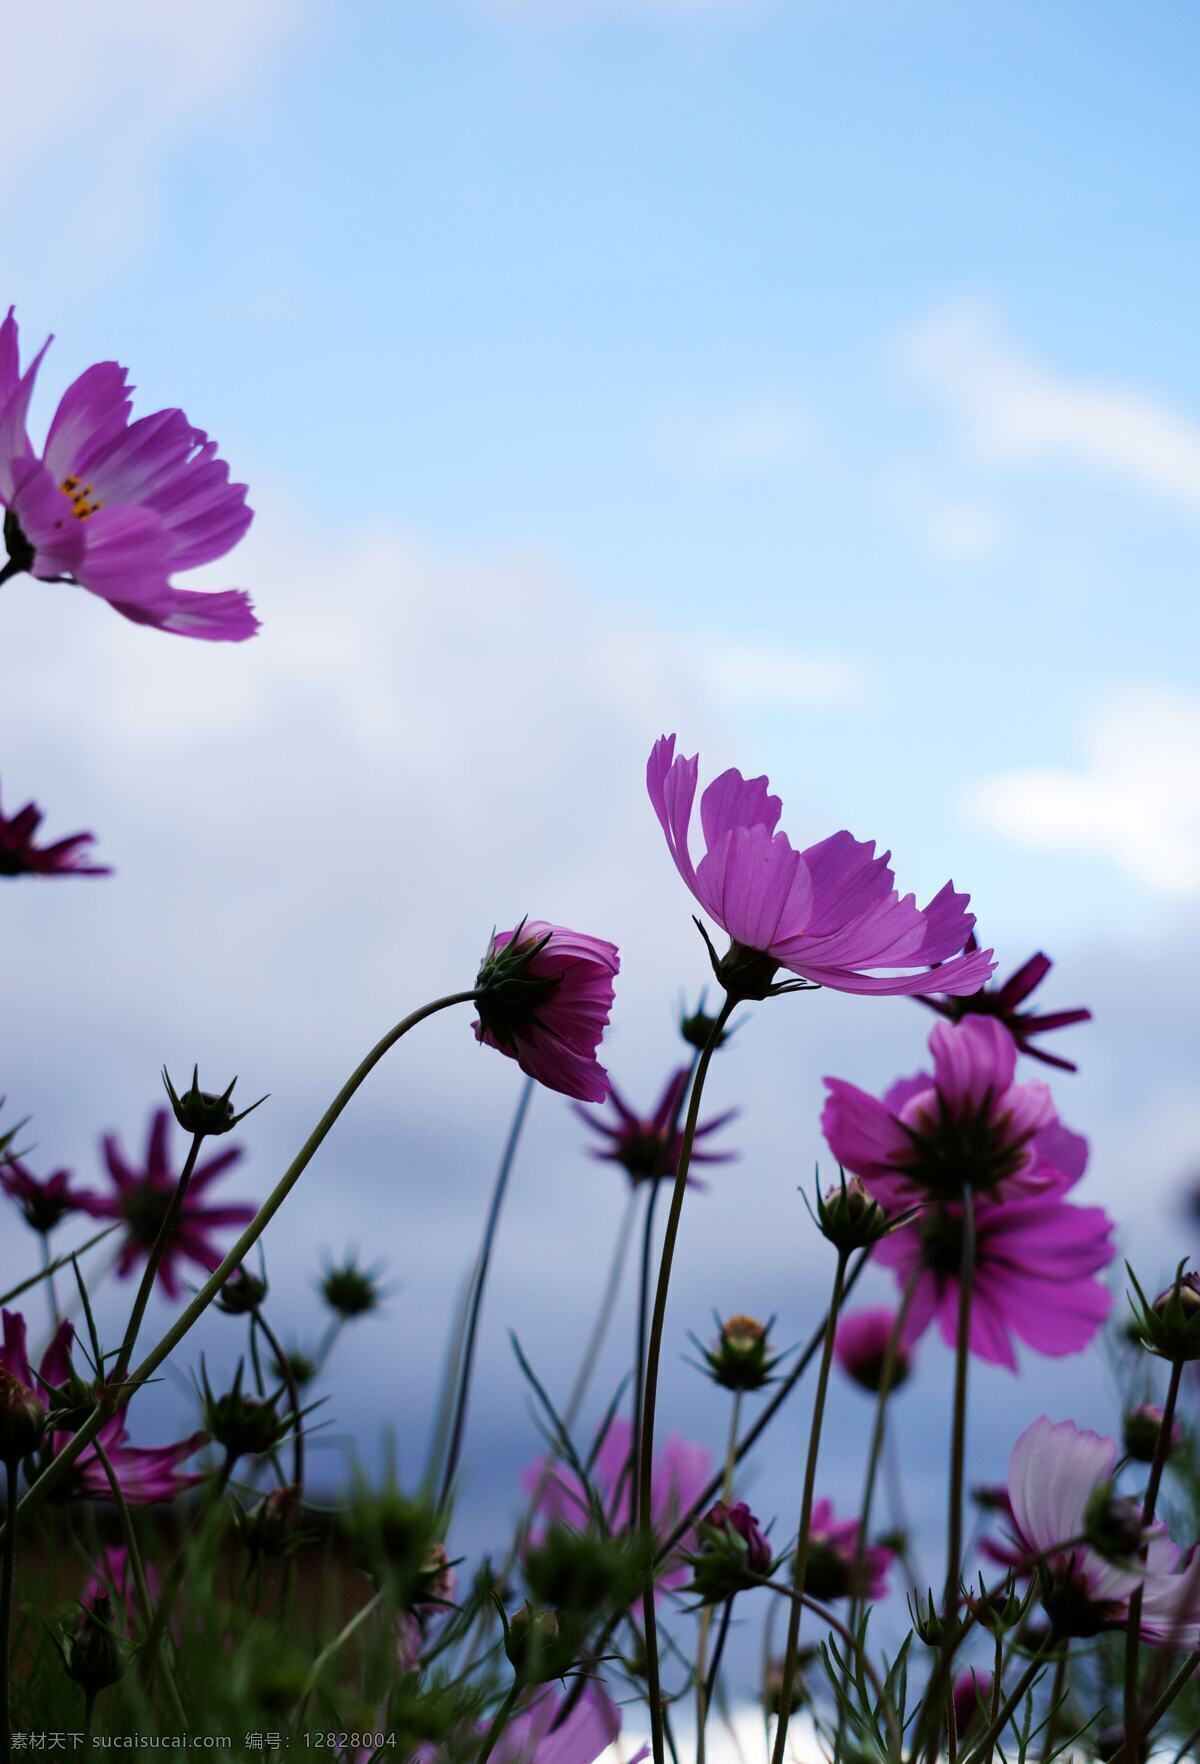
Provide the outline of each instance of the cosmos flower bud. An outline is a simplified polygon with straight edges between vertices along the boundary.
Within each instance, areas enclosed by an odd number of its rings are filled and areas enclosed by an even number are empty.
[[[966,1602],[976,1621],[993,1636],[1002,1635],[1016,1627],[1027,1611],[1035,1590],[1033,1580],[1023,1594],[1011,1578],[996,1588],[990,1590],[980,1576],[978,1594],[969,1594]]]
[[[692,1579],[688,1589],[704,1604],[719,1603],[755,1586],[772,1572],[774,1560],[769,1542],[745,1502],[729,1506],[719,1500],[699,1523],[697,1528],[701,1549],[686,1557],[692,1569]]]
[[[706,995],[702,993],[696,1010],[690,1014],[685,1011],[680,1020],[680,1032],[685,1042],[701,1052],[707,1044],[717,1021],[716,1015],[705,1011]],[[720,1048],[729,1038],[733,1031],[723,1029],[717,1037],[713,1047]]]
[[[185,1131],[200,1137],[219,1136],[229,1131],[266,1100],[265,1096],[240,1112],[235,1111],[231,1098],[237,1079],[232,1080],[224,1092],[219,1094],[202,1091],[198,1083],[198,1067],[194,1067],[193,1077],[190,1087],[181,1093],[177,1093],[168,1072],[164,1066],[162,1076],[176,1120]]]
[[[376,1492],[360,1487],[341,1522],[356,1557],[379,1584],[387,1587],[398,1609],[413,1609],[430,1598],[430,1588],[440,1572],[435,1555],[445,1525],[429,1502],[408,1496],[393,1486]]]
[[[285,1350],[282,1360],[272,1356],[272,1365],[274,1373],[286,1383],[288,1372],[297,1390],[303,1390],[316,1378],[318,1368],[314,1360],[308,1355],[297,1349]]]
[[[45,1431],[48,1411],[40,1399],[5,1368],[0,1367],[0,1461],[7,1463],[18,1462],[37,1449]]]
[[[1160,1406],[1146,1403],[1135,1406],[1126,1413],[1123,1423],[1123,1445],[1128,1456],[1136,1461],[1148,1463],[1153,1461],[1158,1448],[1164,1413]],[[1167,1458],[1182,1443],[1183,1431],[1178,1421],[1173,1421],[1166,1451]]]
[[[1144,1529],[1141,1504],[1130,1497],[1116,1495],[1111,1484],[1102,1484],[1095,1490],[1088,1503],[1085,1514],[1085,1529],[1088,1543],[1107,1560],[1122,1561],[1132,1559],[1143,1541]]]
[[[230,1315],[246,1315],[255,1312],[264,1302],[268,1293],[268,1284],[266,1280],[250,1273],[243,1267],[237,1267],[228,1276],[216,1298],[215,1302],[220,1309]]]
[[[320,1291],[326,1305],[342,1320],[353,1320],[379,1308],[382,1301],[382,1293],[377,1280],[378,1270],[361,1269],[352,1256],[346,1263],[340,1266],[330,1265],[321,1279]]]
[[[1151,1305],[1131,1269],[1128,1270],[1136,1292],[1135,1316],[1143,1348],[1157,1356],[1176,1363],[1200,1359],[1200,1276],[1192,1272],[1185,1273],[1186,1260],[1179,1264],[1173,1284],[1162,1291]]]
[[[812,1700],[806,1674],[817,1659],[817,1650],[812,1647],[802,1647],[797,1654],[797,1668],[793,1680],[789,1710],[789,1714],[793,1714]],[[764,1703],[769,1716],[778,1717],[781,1712],[784,1676],[784,1660],[773,1657],[768,1666],[764,1686]]]
[[[822,1233],[840,1252],[847,1253],[870,1247],[886,1235],[894,1223],[857,1177],[852,1177],[848,1184],[843,1172],[839,1185],[817,1199],[817,1220]]]
[[[209,1385],[206,1372],[203,1373],[203,1410],[205,1430],[225,1452],[228,1461],[232,1463],[244,1456],[262,1456],[268,1454],[285,1440],[292,1426],[292,1415],[280,1411],[279,1402],[284,1393],[282,1387],[269,1397],[262,1399],[251,1397],[241,1390],[245,1366],[240,1361],[232,1388],[221,1396],[215,1396]]]
[[[291,1484],[273,1488],[249,1510],[236,1512],[236,1523],[242,1541],[254,1560],[261,1556],[272,1557],[285,1553],[296,1540],[296,1520],[299,1510],[300,1490],[298,1485]]]
[[[945,1622],[932,1590],[928,1589],[924,1598],[916,1589],[907,1601],[913,1631],[921,1642],[932,1649],[941,1649],[952,1632]]]
[[[605,1535],[553,1522],[542,1537],[525,1552],[524,1581],[539,1606],[553,1607],[586,1628],[612,1610],[627,1609],[637,1597],[641,1582],[643,1559],[640,1535]]]
[[[101,1589],[82,1605],[79,1619],[73,1634],[62,1639],[63,1663],[68,1674],[90,1698],[117,1682],[124,1675],[125,1659],[120,1640],[114,1626],[111,1601],[108,1594]]]
[[[773,1319],[764,1324],[747,1314],[735,1314],[723,1322],[718,1318],[719,1335],[715,1348],[700,1348],[713,1381],[731,1391],[751,1391],[760,1389],[768,1383],[779,1358],[769,1353],[769,1332]]]
[[[558,1614],[553,1610],[536,1608],[527,1601],[517,1612],[504,1620],[504,1648],[518,1682],[524,1685],[535,1686],[561,1677],[573,1662],[574,1652],[561,1631]]]

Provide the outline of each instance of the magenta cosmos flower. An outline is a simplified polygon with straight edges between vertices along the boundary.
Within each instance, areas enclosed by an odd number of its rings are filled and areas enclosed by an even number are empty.
[[[1061,1126],[1048,1086],[1038,1081],[1015,1083],[1016,1046],[1010,1033],[997,1021],[974,1017],[956,1025],[937,1024],[928,1038],[934,1071],[899,1081],[880,1100],[842,1080],[829,1077],[821,1127],[838,1163],[860,1176],[881,1204],[896,1210],[932,1197],[960,1196],[965,1185],[996,1197],[1066,1188],[1079,1179],[1086,1164],[1087,1141]]]
[[[658,1538],[665,1538],[696,1501],[710,1476],[712,1461],[708,1449],[675,1433],[666,1438],[653,1469],[651,1508],[654,1529]],[[601,1501],[611,1530],[617,1534],[630,1527],[633,1502],[632,1427],[627,1419],[613,1417],[597,1450],[591,1473],[592,1486]],[[544,1525],[560,1522],[584,1531],[591,1523],[591,1510],[586,1494],[573,1470],[544,1458],[537,1460],[522,1473],[522,1485],[537,1497],[536,1512]],[[687,1578],[687,1567],[680,1555],[694,1546],[694,1533],[689,1530],[657,1579],[668,1588]]]
[[[92,1190],[74,1187],[70,1171],[62,1169],[43,1179],[35,1177],[20,1160],[11,1157],[0,1163],[0,1187],[7,1196],[21,1207],[26,1223],[34,1230],[44,1235],[54,1229],[64,1216],[74,1212],[93,1213],[99,1197]]]
[[[196,1453],[209,1437],[202,1431],[174,1444],[157,1448],[136,1448],[127,1443],[128,1434],[121,1414],[104,1423],[97,1437],[115,1472],[126,1501],[134,1505],[173,1500],[180,1492],[204,1479],[199,1473],[180,1473],[178,1466]],[[0,1365],[45,1403],[51,1390],[65,1385],[72,1377],[71,1350],[74,1337],[73,1325],[65,1320],[58,1328],[35,1375],[28,1360],[26,1322],[21,1314],[5,1310],[2,1314],[3,1332]],[[58,1498],[87,1497],[112,1498],[109,1477],[91,1445],[76,1458]],[[72,1431],[56,1430],[49,1435],[45,1449],[49,1460],[65,1447]]]
[[[975,1206],[975,1259],[969,1334],[970,1351],[986,1361],[1017,1370],[1014,1336],[1039,1353],[1058,1358],[1080,1352],[1091,1342],[1111,1310],[1112,1295],[1095,1276],[1114,1260],[1113,1222],[1101,1208],[1075,1206],[1056,1193],[1005,1200],[980,1199]],[[962,1246],[962,1206],[948,1203],[926,1209],[919,1218],[888,1234],[872,1251],[877,1262],[891,1268],[902,1290],[915,1276],[915,1286],[904,1331],[906,1343],[913,1344],[936,1319],[947,1345],[955,1346]]]
[[[866,1544],[861,1556],[861,1577],[856,1587],[855,1574],[861,1527],[857,1520],[837,1520],[832,1502],[820,1499],[813,1506],[810,1523],[809,1550],[803,1591],[824,1604],[855,1595],[870,1603],[880,1602],[887,1594],[887,1573],[894,1559],[893,1552],[881,1545]]]
[[[720,775],[702,794],[700,813],[706,853],[695,866],[689,853],[689,833],[698,774],[698,757],[676,757],[674,735],[657,740],[647,766],[647,788],[679,873],[703,909],[731,937],[731,948],[719,962],[713,952],[714,971],[732,997],[762,998],[779,989],[772,978],[781,966],[804,981],[854,993],[917,994],[928,992],[970,993],[978,989],[994,970],[990,951],[961,954],[975,920],[949,882],[924,910],[896,890],[887,852],[877,858],[873,842],[859,842],[844,830],[800,852],[775,828],[782,808],[763,777],[747,780],[733,768]]]
[[[835,1339],[835,1353],[842,1370],[856,1383],[868,1391],[879,1392],[888,1348],[897,1314],[887,1307],[873,1307],[843,1314],[838,1321]],[[905,1382],[911,1372],[911,1355],[901,1339],[894,1355],[890,1388],[894,1391]]]
[[[591,1679],[568,1714],[561,1713],[569,1693],[547,1686],[537,1688],[506,1724],[496,1740],[491,1756],[500,1764],[591,1764],[616,1741],[621,1729],[621,1715],[598,1680]],[[414,1753],[414,1764],[439,1764],[451,1753],[425,1743]],[[630,1764],[641,1764],[650,1751],[645,1745],[630,1758]],[[487,1733],[488,1723],[480,1722],[477,1731],[481,1739]],[[477,1738],[472,1750],[480,1749]]]
[[[642,1118],[630,1108],[610,1080],[608,1097],[615,1119],[610,1122],[601,1120],[591,1109],[575,1105],[581,1120],[608,1143],[591,1151],[593,1158],[618,1164],[625,1170],[633,1186],[675,1176],[684,1140],[680,1122],[691,1069],[683,1066],[670,1077],[652,1114]],[[696,1128],[690,1164],[729,1162],[737,1155],[732,1152],[710,1150],[700,1142],[735,1118],[738,1112],[731,1108]],[[704,1186],[689,1175],[688,1186]]]
[[[610,1015],[620,958],[615,944],[546,922],[525,918],[511,931],[494,933],[477,978],[479,1017],[473,1027],[478,1040],[516,1060],[524,1072],[549,1088],[583,1102],[604,1102],[611,1091],[607,1074],[595,1056]]]
[[[171,1154],[171,1114],[165,1107],[153,1111],[143,1167],[128,1162],[115,1135],[107,1135],[102,1143],[106,1169],[115,1187],[115,1194],[99,1198],[91,1209],[96,1216],[118,1220],[126,1227],[116,1271],[126,1277],[148,1259],[178,1183],[181,1165]],[[221,1262],[222,1253],[210,1237],[214,1230],[247,1224],[257,1211],[251,1203],[216,1206],[207,1203],[208,1189],[243,1156],[241,1148],[231,1147],[196,1165],[176,1221],[175,1228],[158,1268],[157,1281],[166,1297],[176,1299],[181,1291],[179,1266],[189,1262],[210,1272]]]
[[[111,360],[90,366],[62,395],[39,456],[28,437],[26,423],[36,375],[49,342],[21,375],[17,327],[11,308],[0,330],[0,502],[5,507],[4,535],[9,555],[0,582],[26,570],[41,580],[71,583],[97,595],[134,622],[202,639],[239,641],[259,628],[247,595],[238,589],[204,594],[174,587],[170,576],[222,558],[242,538],[252,519],[244,485],[230,483],[228,466],[217,456],[217,446],[178,409],[166,409],[132,422],[127,371]]]
[[[6,818],[0,809],[0,879],[32,874],[47,876],[78,875],[109,875],[109,868],[87,862],[88,849],[95,841],[91,832],[80,832],[44,846],[35,845],[35,836],[44,816],[35,803],[31,802],[12,816]]]
[[[1111,1560],[1082,1539],[1093,1529],[1097,1508],[1110,1497],[1119,1452],[1116,1443],[1068,1422],[1054,1423],[1043,1415],[1020,1435],[1011,1454],[1008,1485],[1014,1546],[1025,1562],[1037,1556],[1043,1604],[1062,1633],[1086,1637],[1127,1622],[1130,1596],[1140,1587],[1144,1591],[1140,1635],[1150,1643],[1193,1648],[1200,1623],[1200,1580],[1180,1565],[1181,1557],[1161,1521],[1146,1529],[1144,1560]]]
[[[1034,1039],[1055,1030],[1090,1020],[1093,1013],[1087,1008],[1074,1008],[1063,1011],[1042,1013],[1021,1009],[1025,1002],[1049,972],[1053,964],[1044,953],[1038,952],[998,986],[986,986],[971,994],[957,997],[924,996],[921,1002],[954,1022],[973,1014],[994,1017],[1008,1029],[1021,1052],[1048,1065],[1074,1072],[1077,1064],[1035,1045]],[[976,948],[973,935],[967,947]]]

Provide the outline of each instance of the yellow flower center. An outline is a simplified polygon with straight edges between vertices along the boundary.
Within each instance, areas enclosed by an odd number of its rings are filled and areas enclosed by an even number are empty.
[[[89,483],[83,485],[77,477],[68,474],[59,487],[62,492],[71,501],[73,517],[81,521],[86,520],[104,506],[99,500],[91,500],[93,486]]]

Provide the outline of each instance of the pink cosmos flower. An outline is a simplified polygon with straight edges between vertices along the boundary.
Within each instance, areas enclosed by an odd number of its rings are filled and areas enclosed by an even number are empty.
[[[709,1449],[676,1433],[666,1438],[653,1470],[651,1507],[654,1529],[659,1538],[666,1536],[696,1500],[711,1475],[712,1461]],[[613,1417],[597,1451],[591,1473],[592,1486],[602,1502],[611,1531],[618,1534],[630,1527],[633,1501],[632,1426],[626,1418]],[[522,1486],[537,1497],[536,1513],[545,1526],[557,1522],[585,1531],[592,1521],[586,1493],[572,1469],[544,1458],[537,1460],[522,1473]],[[660,1586],[671,1587],[686,1579],[688,1571],[681,1554],[694,1547],[694,1533],[690,1531],[679,1542],[679,1553],[671,1558],[658,1576]]]
[[[98,1198],[92,1190],[74,1187],[71,1172],[62,1169],[43,1179],[37,1178],[18,1158],[10,1157],[0,1164],[0,1190],[20,1206],[27,1224],[34,1230],[45,1236],[68,1214],[74,1212],[93,1213]]]
[[[228,466],[217,456],[217,445],[175,408],[132,421],[127,371],[111,360],[90,367],[63,393],[39,456],[28,437],[26,423],[34,382],[49,341],[21,375],[17,327],[11,308],[0,330],[0,502],[5,507],[4,535],[9,555],[0,582],[26,570],[41,580],[72,583],[98,596],[134,622],[204,639],[237,641],[252,636],[258,627],[248,596],[238,589],[208,595],[173,587],[170,576],[222,558],[242,538],[252,519],[244,485],[230,483]]]
[[[204,1479],[200,1473],[181,1473],[177,1467],[205,1444],[208,1436],[200,1431],[175,1444],[157,1448],[137,1448],[127,1444],[128,1432],[121,1414],[104,1423],[97,1437],[116,1474],[126,1501],[132,1505],[173,1500],[180,1492]],[[28,1360],[26,1322],[21,1314],[5,1310],[0,1316],[3,1326],[3,1344],[0,1348],[0,1365],[45,1403],[49,1389],[66,1385],[72,1376],[71,1349],[74,1338],[73,1324],[65,1320],[58,1328],[35,1375]],[[59,1498],[112,1498],[108,1475],[91,1445],[79,1455],[60,1489]],[[63,1449],[71,1436],[71,1430],[57,1430],[48,1435],[46,1450],[48,1459]]]
[[[668,1081],[651,1116],[640,1117],[629,1107],[610,1080],[608,1098],[616,1118],[612,1123],[602,1121],[591,1109],[575,1104],[576,1111],[585,1124],[609,1143],[591,1150],[591,1156],[602,1161],[611,1161],[623,1167],[634,1186],[647,1181],[674,1178],[683,1144],[681,1117],[690,1075],[689,1067],[680,1067]],[[735,1118],[739,1111],[731,1109],[698,1126],[694,1137],[691,1164],[731,1162],[736,1153],[709,1150],[700,1142]],[[705,1186],[689,1174],[688,1186]]]
[[[0,810],[0,879],[32,874],[47,876],[82,875],[109,875],[111,869],[85,862],[88,847],[94,843],[94,834],[81,832],[46,846],[37,846],[33,841],[44,816],[35,803],[31,802],[13,816],[6,818]]]
[[[852,1596],[856,1591],[867,1603],[876,1603],[888,1595],[887,1574],[895,1554],[882,1545],[869,1544],[862,1550],[861,1581],[856,1590],[854,1574],[861,1526],[857,1520],[837,1520],[832,1502],[822,1499],[814,1503],[810,1523],[809,1549],[804,1586],[807,1595],[825,1603]]]
[[[1015,1083],[1016,1045],[1008,1031],[994,1019],[970,1018],[959,1024],[936,1024],[929,1039],[934,1071],[898,1081],[881,1100],[840,1079],[826,1077],[827,1096],[821,1127],[838,1163],[861,1177],[879,1202],[894,1211],[934,1197],[960,1196],[965,1184],[996,1197],[1065,1189],[1078,1180],[1086,1165],[1087,1141],[1061,1126],[1048,1086],[1038,1081]]]
[[[97,1216],[121,1221],[126,1228],[117,1265],[118,1276],[127,1276],[148,1260],[178,1182],[181,1165],[170,1153],[172,1115],[162,1107],[151,1116],[144,1166],[138,1167],[128,1162],[115,1135],[107,1135],[103,1142],[104,1163],[117,1192],[97,1200],[89,1209]],[[244,1155],[239,1147],[229,1147],[195,1166],[172,1236],[158,1268],[157,1281],[166,1297],[176,1299],[182,1290],[178,1267],[190,1262],[210,1272],[221,1262],[222,1253],[211,1239],[213,1230],[247,1224],[257,1211],[253,1204],[207,1205],[207,1190]]]
[[[1045,1064],[1074,1072],[1077,1064],[1034,1045],[1034,1039],[1055,1030],[1090,1020],[1093,1013],[1085,1008],[1072,1008],[1064,1011],[1045,1013],[1027,1011],[1020,1008],[1049,972],[1053,964],[1045,954],[1038,952],[1000,985],[982,987],[977,992],[957,997],[925,996],[919,1001],[954,1022],[972,1014],[980,1014],[996,1018],[1010,1031],[1020,1051]],[[968,950],[977,947],[973,935],[967,946]]]
[[[549,1686],[539,1687],[511,1719],[497,1739],[491,1756],[501,1764],[592,1764],[617,1738],[621,1729],[621,1715],[598,1680],[589,1682],[570,1713],[556,1726],[563,1705],[569,1693]],[[414,1753],[414,1764],[440,1764],[449,1754],[426,1743]],[[650,1752],[645,1745],[632,1756],[628,1764],[641,1764]],[[479,1736],[486,1734],[488,1722],[478,1724]]]
[[[473,1025],[476,1039],[516,1060],[525,1073],[551,1089],[583,1102],[604,1102],[611,1091],[607,1074],[595,1057],[611,1011],[620,957],[614,944],[543,921],[523,919],[512,931],[494,933],[477,978],[479,1019]]]
[[[891,1339],[896,1313],[887,1307],[874,1307],[846,1313],[839,1318],[835,1339],[835,1354],[842,1369],[853,1381],[868,1391],[879,1392],[888,1346]],[[911,1372],[911,1355],[901,1340],[894,1356],[890,1389],[894,1391],[905,1382]]]
[[[777,829],[781,800],[769,794],[766,777],[747,780],[729,769],[706,788],[700,803],[706,855],[694,866],[689,850],[689,832],[698,774],[698,757],[676,757],[674,735],[656,741],[647,766],[647,788],[680,875],[704,910],[732,939],[730,951],[714,967],[725,988],[737,997],[763,998],[774,988],[773,976],[780,966],[805,981],[859,994],[974,993],[994,971],[991,951],[961,954],[975,920],[949,882],[924,910],[896,891],[888,853],[876,857],[873,842],[859,842],[844,830],[800,852]]]
[[[1008,1485],[1015,1550],[1026,1560],[1039,1556],[1043,1598],[1048,1613],[1065,1634],[1087,1636],[1126,1623],[1131,1595],[1142,1587],[1143,1601],[1140,1634],[1147,1642],[1193,1649],[1200,1629],[1200,1582],[1185,1568],[1180,1572],[1180,1553],[1160,1521],[1147,1529],[1144,1561],[1113,1561],[1080,1539],[1089,1533],[1097,1503],[1110,1493],[1118,1457],[1117,1443],[1068,1422],[1054,1423],[1043,1415],[1020,1435],[1011,1454]]]
[[[976,1248],[969,1339],[970,1351],[988,1362],[1017,1370],[1013,1336],[1042,1354],[1057,1358],[1082,1351],[1096,1334],[1111,1310],[1112,1294],[1094,1276],[1114,1260],[1113,1223],[1102,1209],[1080,1207],[1052,1193],[999,1201],[980,1198],[975,1207]],[[948,1204],[927,1209],[919,1218],[887,1235],[872,1252],[876,1260],[892,1269],[902,1290],[916,1270],[917,1281],[904,1331],[906,1343],[914,1343],[936,1319],[947,1345],[955,1345],[962,1242],[962,1206]]]

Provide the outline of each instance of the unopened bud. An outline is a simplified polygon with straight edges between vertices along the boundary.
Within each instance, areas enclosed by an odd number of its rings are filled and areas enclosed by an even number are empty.
[[[1123,1441],[1127,1455],[1136,1461],[1149,1463],[1154,1460],[1159,1444],[1164,1413],[1161,1407],[1151,1404],[1140,1404],[1126,1412],[1123,1423]],[[1183,1439],[1182,1427],[1174,1420],[1166,1449],[1167,1458],[1179,1445]]]
[[[245,1110],[235,1111],[231,1098],[237,1079],[232,1080],[225,1091],[219,1094],[201,1091],[198,1081],[198,1067],[194,1067],[192,1084],[181,1093],[177,1093],[168,1072],[164,1066],[162,1076],[177,1123],[189,1133],[203,1137],[217,1136],[228,1132],[264,1101],[265,1095]]]
[[[18,1462],[37,1449],[45,1432],[47,1413],[45,1406],[35,1394],[4,1368],[0,1367],[0,1459],[6,1463]]]
[[[124,1673],[125,1660],[120,1641],[114,1628],[111,1600],[106,1592],[98,1591],[82,1608],[74,1633],[63,1642],[63,1661],[68,1674],[90,1698],[118,1681]]]
[[[843,1254],[870,1247],[888,1233],[893,1223],[883,1208],[870,1194],[857,1176],[847,1182],[843,1174],[840,1185],[829,1190],[823,1198],[818,1195],[817,1214],[819,1226],[824,1235]]]

